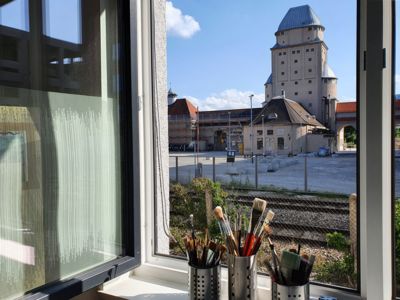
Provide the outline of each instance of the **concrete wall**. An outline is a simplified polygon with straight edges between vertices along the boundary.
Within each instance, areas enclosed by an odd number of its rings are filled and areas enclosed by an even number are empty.
[[[307,152],[318,152],[320,147],[326,147],[331,149],[330,140],[330,139],[321,134],[308,134],[307,139]]]
[[[166,223],[169,224],[169,164],[168,141],[168,125],[167,88],[167,83],[166,34],[165,0],[154,0],[154,23],[155,63],[157,66],[157,71],[155,75],[156,85],[157,89],[154,96],[155,106],[155,114],[161,116],[159,119],[160,124],[159,133],[155,132],[155,136],[158,140],[156,144],[155,150],[161,150],[160,155],[156,155],[154,170],[157,179],[155,183],[155,198],[157,201],[156,222],[160,225],[156,227],[158,253],[169,254],[169,238],[165,233],[161,224],[163,224],[163,218],[166,218]],[[164,201],[165,214],[164,212],[161,201]]]
[[[305,129],[303,131],[302,127],[289,125],[275,125],[265,124],[264,137],[265,146],[258,149],[257,141],[263,141],[263,136],[262,125],[255,125],[253,129],[254,133],[253,146],[253,154],[276,154],[280,155],[297,154],[303,150],[305,143],[304,139]],[[251,130],[251,126],[245,126],[243,135],[244,143],[244,155],[251,155],[251,140],[250,136]],[[278,143],[279,139],[283,139],[283,149],[279,149]]]

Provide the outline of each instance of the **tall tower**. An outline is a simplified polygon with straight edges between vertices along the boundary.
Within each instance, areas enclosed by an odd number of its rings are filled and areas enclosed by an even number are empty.
[[[170,88],[168,92],[168,105],[169,105],[173,104],[176,100],[177,98],[177,94],[174,92],[173,92],[171,88]]]
[[[301,6],[290,8],[281,22],[276,33],[276,43],[271,49],[272,71],[271,75],[265,84],[265,104],[275,96],[280,95],[284,89],[287,98],[297,101],[307,110],[320,121],[325,122],[325,100],[328,96],[332,99],[336,98],[336,83],[337,79],[333,72],[327,63],[327,54],[328,48],[324,41],[324,33],[325,29],[322,25],[318,17],[309,5]]]

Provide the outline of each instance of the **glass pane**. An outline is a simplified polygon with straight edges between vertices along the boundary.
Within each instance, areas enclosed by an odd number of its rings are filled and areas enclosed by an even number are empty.
[[[64,278],[123,255],[121,209],[120,109],[121,103],[117,78],[122,78],[119,67],[122,63],[118,50],[120,39],[118,21],[119,1],[109,0],[65,1],[29,1],[31,14],[22,16],[31,24],[29,33],[19,29],[11,31],[0,25],[0,146],[0,290],[1,298],[13,298],[27,291],[53,281]],[[62,10],[75,17],[59,17]],[[5,7],[19,1],[11,1]]]
[[[7,1],[2,1],[3,5],[0,5],[0,25],[17,29],[27,31],[29,31],[28,3],[28,0],[5,0]]]
[[[158,238],[159,253],[184,256],[181,249],[174,241],[174,237],[179,242],[189,231],[188,217],[194,213],[196,231],[200,237],[208,226],[213,238],[219,238],[220,230],[209,222],[205,216],[212,214],[207,207],[207,195],[212,195],[212,206],[223,205],[233,221],[237,212],[241,210],[249,218],[249,209],[255,197],[264,198],[275,215],[271,226],[273,230],[272,238],[278,251],[293,248],[300,244],[304,254],[317,256],[311,280],[357,289],[357,164],[356,39],[357,1],[326,1],[310,0],[306,2],[289,0],[279,1],[201,1],[167,0],[167,46],[169,91],[168,96],[169,159],[170,169],[170,230],[173,236],[170,243],[162,236]],[[258,254],[260,271],[266,271],[265,258],[272,257],[266,241]],[[235,151],[235,158],[229,157],[229,150]]]
[[[395,41],[394,39],[395,47],[395,76],[394,80],[395,86],[395,95],[393,96],[394,106],[394,132],[394,145],[395,155],[394,159],[395,167],[394,181],[395,199],[395,260],[396,288],[396,296],[400,298],[400,154],[400,125],[399,120],[400,116],[399,112],[400,104],[400,60],[399,62],[400,54],[399,32],[400,28],[400,17],[399,13],[400,7],[400,1],[396,0],[395,3]]]

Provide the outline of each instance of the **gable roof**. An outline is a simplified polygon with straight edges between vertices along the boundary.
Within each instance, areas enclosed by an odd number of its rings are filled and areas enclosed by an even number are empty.
[[[172,104],[168,106],[168,115],[185,115],[189,116],[193,118],[196,118],[197,108],[188,100],[184,98],[182,99],[178,99]]]
[[[258,124],[262,123],[263,117],[265,123],[294,124],[298,124],[309,125],[319,127],[325,127],[317,120],[312,115],[298,103],[292,100],[280,96],[274,98],[268,102],[254,120],[253,123]]]
[[[336,113],[355,113],[357,109],[356,102],[354,101],[352,102],[338,102],[336,108]]]
[[[323,27],[321,23],[319,18],[313,10],[309,5],[305,5],[301,6],[295,7],[289,9],[285,16],[282,20],[278,28],[278,32],[291,29],[300,28],[311,26],[318,26]]]

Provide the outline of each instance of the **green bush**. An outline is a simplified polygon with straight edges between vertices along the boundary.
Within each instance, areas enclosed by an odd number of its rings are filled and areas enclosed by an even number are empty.
[[[326,238],[328,247],[335,249],[342,252],[345,252],[349,251],[349,244],[346,238],[342,233],[334,232],[332,233],[330,233],[326,234]]]
[[[396,273],[397,283],[400,284],[400,203],[398,198],[395,204],[395,252],[396,256],[395,260],[396,266]]]
[[[356,287],[356,283],[357,277],[354,271],[354,257],[350,253],[346,253],[344,257],[341,259],[331,261],[327,261],[315,267],[315,273],[316,271],[315,279],[322,282],[348,286],[351,287]]]
[[[326,239],[328,247],[332,248],[344,253],[344,257],[327,261],[326,261],[317,265],[315,269],[316,274],[315,279],[322,282],[330,283],[339,285],[343,285],[355,288],[356,287],[357,275],[354,271],[354,256],[350,252],[350,247],[348,242],[345,236],[342,233],[335,232],[326,234]]]
[[[178,184],[174,184],[170,187],[171,193],[175,196],[170,198],[170,206],[171,216],[170,225],[185,229],[189,229],[189,218],[190,214],[194,214],[194,225],[196,230],[204,230],[207,226],[207,217],[205,195],[208,190],[212,197],[212,207],[221,206],[226,209],[225,201],[227,197],[227,193],[222,189],[220,183],[215,183],[206,178],[195,178],[189,185],[185,186]],[[213,216],[210,226],[208,226],[209,232],[214,238],[220,236],[220,232],[218,224]]]

